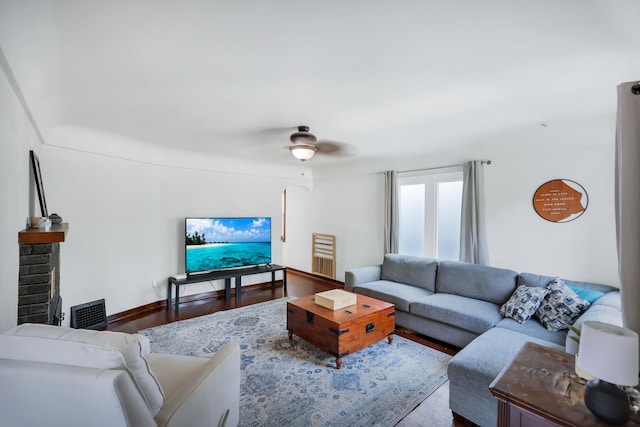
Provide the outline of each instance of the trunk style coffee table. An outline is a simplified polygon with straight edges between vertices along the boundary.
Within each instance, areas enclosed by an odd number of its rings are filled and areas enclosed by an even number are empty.
[[[337,369],[341,367],[343,357],[362,349],[385,338],[392,343],[395,326],[395,308],[392,304],[362,295],[357,294],[357,304],[336,310],[332,310],[321,306],[315,303],[313,295],[293,300],[287,302],[287,327],[290,341],[294,334],[334,356]]]

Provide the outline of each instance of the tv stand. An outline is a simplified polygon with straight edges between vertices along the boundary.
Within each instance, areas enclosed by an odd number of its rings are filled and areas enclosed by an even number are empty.
[[[169,277],[167,287],[167,309],[170,309],[172,302],[172,284],[175,288],[175,311],[178,312],[179,308],[179,288],[184,285],[201,282],[224,279],[225,283],[225,299],[231,298],[231,279],[234,278],[235,284],[235,298],[237,301],[241,299],[241,286],[242,276],[267,273],[271,272],[271,285],[275,288],[275,272],[282,271],[283,288],[286,293],[287,287],[286,267],[274,264],[267,264],[250,267],[228,270],[224,270],[201,274],[196,274],[178,275]]]

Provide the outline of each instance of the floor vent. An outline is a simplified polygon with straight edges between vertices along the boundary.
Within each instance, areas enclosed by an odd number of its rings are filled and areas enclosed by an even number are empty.
[[[104,299],[94,301],[70,307],[71,314],[70,327],[78,329],[99,329],[107,326],[105,303]]]

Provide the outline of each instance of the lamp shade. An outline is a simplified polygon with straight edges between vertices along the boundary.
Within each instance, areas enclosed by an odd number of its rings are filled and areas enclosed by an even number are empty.
[[[289,148],[292,154],[295,158],[299,160],[304,161],[311,159],[317,151],[317,147],[310,145],[298,144],[300,145],[294,145]]]
[[[586,321],[582,323],[578,356],[578,366],[592,376],[613,384],[628,386],[634,386],[638,384],[639,364],[639,348],[638,334],[630,329],[595,321]]]

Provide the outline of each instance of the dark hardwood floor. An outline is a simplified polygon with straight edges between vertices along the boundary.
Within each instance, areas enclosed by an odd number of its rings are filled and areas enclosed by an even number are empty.
[[[169,310],[163,302],[116,315],[111,316],[107,329],[109,330],[133,333],[143,329],[216,312],[240,307],[289,296],[294,297],[300,297],[313,294],[327,290],[341,287],[341,283],[292,269],[288,269],[287,278],[287,293],[283,290],[282,281],[277,281],[274,288],[269,283],[247,286],[242,288],[241,300],[236,301],[234,294],[229,300],[225,299],[224,292],[213,292],[191,296],[181,297],[181,302],[177,315],[172,305]],[[409,330],[398,328],[395,333],[404,337],[452,355],[456,353],[458,349],[442,343],[435,341]]]
[[[107,329],[109,330],[133,333],[142,329],[200,316],[212,313],[241,307],[280,298],[287,296],[300,297],[335,288],[340,286],[336,282],[294,270],[288,268],[287,279],[287,292],[283,291],[282,280],[276,281],[276,286],[272,287],[270,282],[242,287],[241,299],[236,302],[234,290],[230,299],[225,299],[224,292],[220,291],[182,297],[177,314],[172,306],[168,310],[165,304],[152,304],[147,308],[132,309],[133,314],[123,314],[112,316],[118,318],[109,322]],[[188,290],[188,286],[184,287]]]

